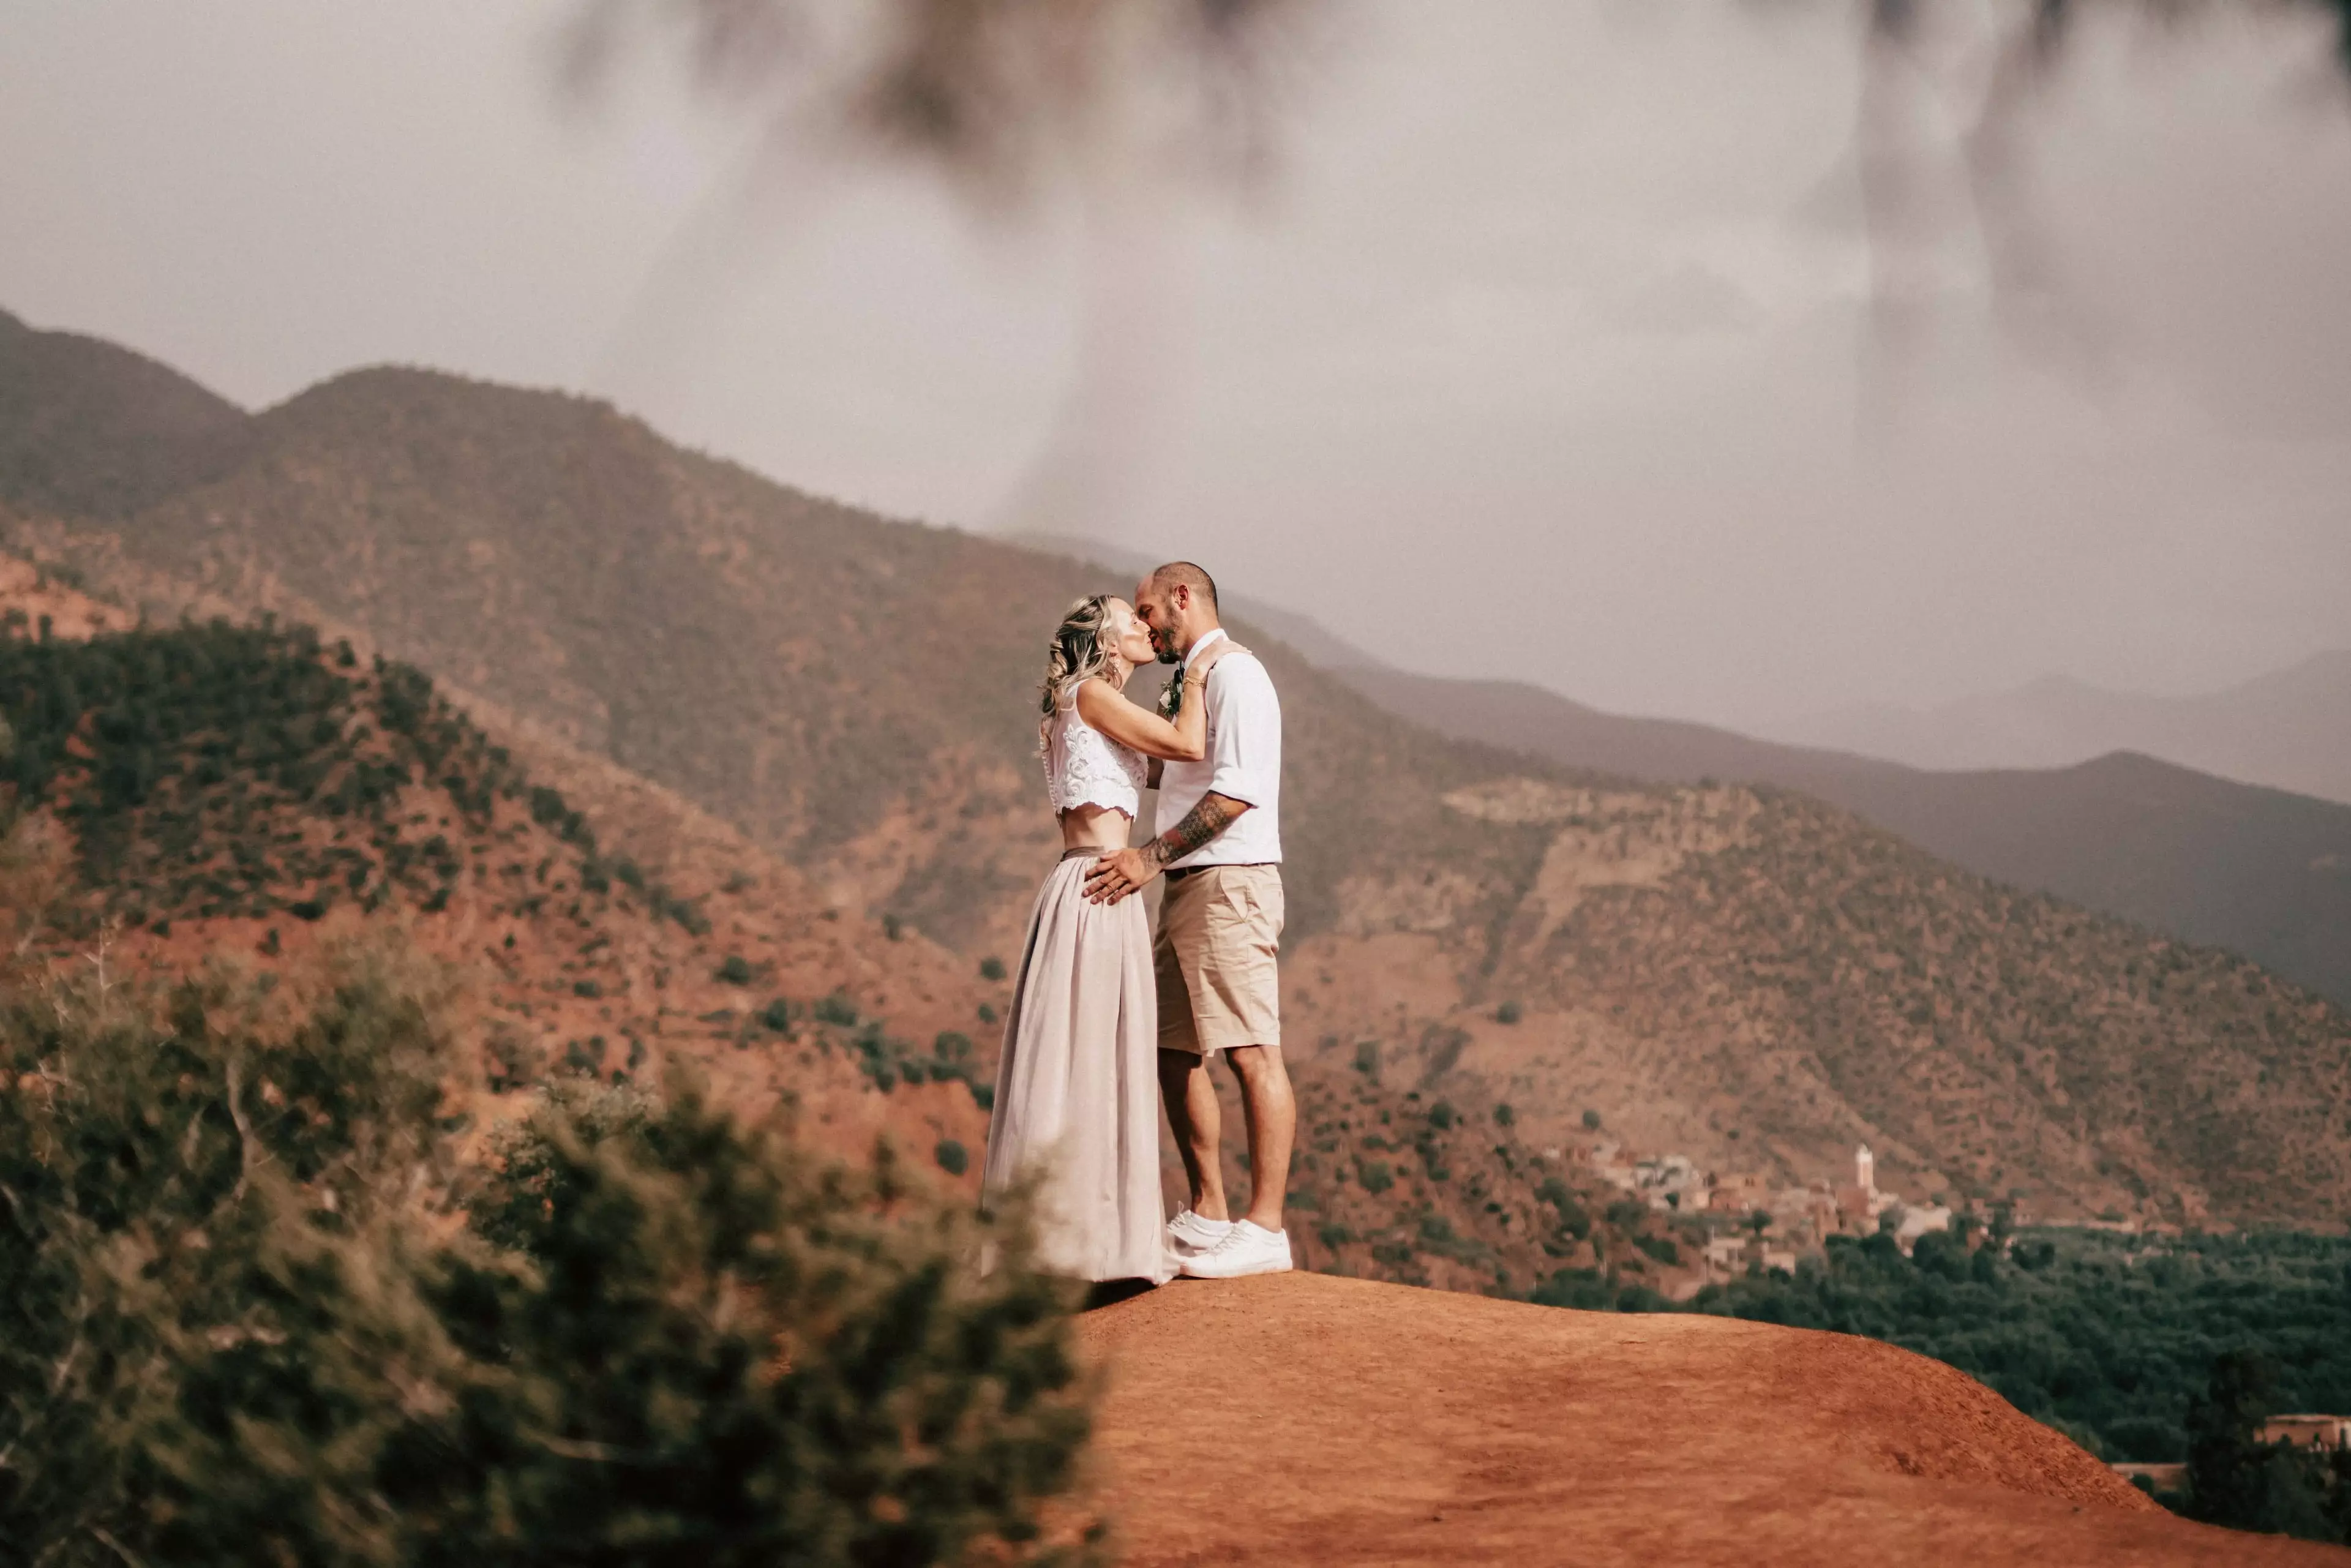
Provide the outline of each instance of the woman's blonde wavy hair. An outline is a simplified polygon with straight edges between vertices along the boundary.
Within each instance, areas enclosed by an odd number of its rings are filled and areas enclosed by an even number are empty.
[[[1112,596],[1095,595],[1074,601],[1049,643],[1044,679],[1040,690],[1040,749],[1050,746],[1051,722],[1058,713],[1067,710],[1074,703],[1076,691],[1084,682],[1105,674],[1113,654],[1105,643]]]

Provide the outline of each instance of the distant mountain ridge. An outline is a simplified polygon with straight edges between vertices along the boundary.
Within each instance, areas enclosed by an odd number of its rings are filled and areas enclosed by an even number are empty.
[[[1779,745],[1694,723],[1608,715],[1525,683],[1461,680],[1343,667],[1334,674],[1384,707],[1444,733],[1489,745],[1519,747],[1562,763],[1664,783],[1737,779],[1797,789],[1839,805],[1972,871],[2249,956],[2340,1001],[2351,1001],[2351,806],[2220,779],[2150,758],[2119,753],[2063,769],[1935,773],[1845,753]]]
[[[1481,1113],[1506,1100],[1529,1145],[1565,1143],[1587,1109],[1645,1146],[1683,1148],[1709,1165],[1804,1177],[1839,1167],[1864,1139],[1903,1190],[1987,1198],[2022,1188],[2049,1211],[2334,1219],[2351,1206],[2351,1018],[2247,963],[1985,881],[1806,797],[1739,785],[1646,785],[1541,758],[1515,728],[1505,749],[1424,728],[1242,621],[1282,690],[1286,718],[1287,1029],[1301,1071],[1328,1088],[1365,1060],[1396,1089]],[[1032,704],[1042,633],[1073,595],[1115,584],[1077,561],[857,512],[680,449],[601,403],[408,370],[345,374],[249,419],[244,459],[127,517],[31,517],[33,497],[0,489],[26,537],[164,616],[195,594],[364,634],[388,653],[686,798],[786,858],[845,915],[881,916],[973,955],[1014,951],[1029,897],[1057,843],[1040,799]],[[1394,1212],[1456,1204],[1449,1166],[1426,1151],[1395,1164]],[[1364,1155],[1333,1134],[1309,1144],[1315,1181],[1344,1182]]]
[[[2135,751],[2231,779],[2351,803],[2351,647],[2319,653],[2296,664],[2212,693],[2176,697],[2113,691],[2063,676],[2049,676],[2010,690],[1970,697],[1922,710],[1873,704],[1840,709],[1776,727],[1776,737],[1796,744],[1851,751],[1923,768],[1951,770],[2063,768],[2116,751]]]

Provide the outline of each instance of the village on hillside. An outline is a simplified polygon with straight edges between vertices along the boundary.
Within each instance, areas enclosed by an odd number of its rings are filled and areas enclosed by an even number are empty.
[[[1706,1284],[1744,1273],[1751,1267],[1793,1271],[1801,1256],[1820,1251],[1829,1237],[1889,1234],[1907,1256],[1921,1237],[1966,1222],[1945,1203],[1911,1203],[1876,1183],[1875,1155],[1865,1144],[1856,1148],[1849,1181],[1821,1177],[1802,1185],[1773,1186],[1761,1175],[1708,1171],[1683,1153],[1644,1155],[1619,1140],[1603,1139],[1576,1148],[1545,1150],[1550,1158],[1579,1158],[1604,1181],[1656,1211],[1700,1218],[1709,1228],[1699,1275],[1679,1286],[1677,1295],[1693,1294]],[[2026,1218],[2017,1205],[2003,1206],[2011,1227]]]

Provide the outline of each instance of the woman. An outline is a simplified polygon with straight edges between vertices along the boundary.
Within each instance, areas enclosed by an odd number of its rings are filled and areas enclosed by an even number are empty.
[[[1033,907],[999,1061],[983,1179],[984,1201],[1021,1178],[1036,1179],[1039,1263],[1050,1272],[1092,1281],[1139,1279],[1163,1283],[1176,1271],[1165,1248],[1158,1156],[1155,997],[1147,918],[1140,897],[1101,905],[1083,897],[1084,875],[1101,853],[1126,847],[1151,758],[1196,761],[1206,754],[1206,703],[1200,688],[1217,660],[1237,649],[1226,638],[1193,660],[1172,722],[1127,701],[1122,694],[1137,668],[1156,658],[1147,628],[1125,601],[1100,595],[1076,601],[1052,637],[1041,695],[1040,750],[1065,852],[1045,881]]]

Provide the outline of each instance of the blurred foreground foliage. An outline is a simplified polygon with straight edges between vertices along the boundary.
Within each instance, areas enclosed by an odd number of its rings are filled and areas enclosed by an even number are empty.
[[[1091,1390],[1071,1354],[1063,1288],[1029,1271],[1018,1223],[988,1223],[914,1185],[885,1150],[862,1172],[826,1165],[796,1145],[784,1124],[743,1126],[681,1076],[659,1097],[575,1082],[540,1096],[524,1122],[479,1135],[463,1113],[474,1076],[434,967],[381,946],[343,948],[283,987],[217,968],[158,992],[89,977],[0,976],[0,1558],[28,1564],[1028,1563],[1089,1558],[1098,1535],[1073,1503],[1046,1515],[1076,1485]]]

